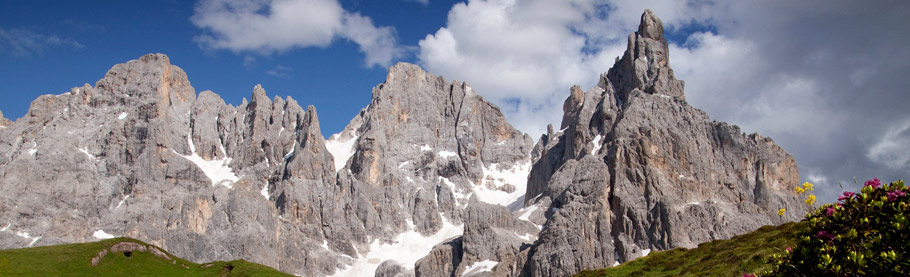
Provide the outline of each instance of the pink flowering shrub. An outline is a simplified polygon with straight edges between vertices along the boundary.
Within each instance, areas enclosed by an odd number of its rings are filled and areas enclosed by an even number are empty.
[[[797,233],[798,242],[792,249],[788,247],[785,253],[772,256],[771,261],[772,271],[760,275],[775,276],[910,276],[910,196],[910,190],[900,181],[884,185],[877,178],[865,182],[860,193],[846,192],[839,198],[837,203],[823,205],[805,217],[810,227]]]

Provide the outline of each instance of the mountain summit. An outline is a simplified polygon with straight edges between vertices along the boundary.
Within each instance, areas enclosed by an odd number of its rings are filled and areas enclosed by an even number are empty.
[[[683,82],[675,79],[669,64],[669,53],[660,20],[649,10],[642,15],[639,31],[629,36],[627,50],[594,88],[585,92],[574,86],[564,104],[564,114],[560,132],[548,131],[535,146],[536,161],[530,174],[526,204],[546,213],[548,219],[538,240],[530,251],[526,272],[533,276],[565,276],[586,269],[606,267],[646,255],[651,251],[683,247],[695,247],[698,243],[727,238],[754,230],[761,226],[795,220],[805,209],[790,188],[798,183],[798,173],[794,159],[770,139],[757,134],[745,135],[738,127],[710,120],[704,112],[688,105],[684,99]],[[782,217],[775,212],[784,207],[793,210]]]
[[[185,73],[163,54],[150,54],[114,67],[94,86],[86,84],[59,95],[44,95],[33,101],[27,115],[11,123],[0,116],[0,249],[90,241],[121,235],[140,239],[195,262],[243,259],[304,276],[567,276],[584,269],[605,267],[659,250],[686,247],[751,231],[763,225],[795,220],[801,206],[791,188],[799,178],[794,159],[767,137],[743,134],[738,127],[710,120],[705,113],[686,104],[682,82],[674,78],[662,24],[651,11],[644,12],[638,32],[630,35],[627,50],[590,91],[574,85],[563,105],[564,115],[558,132],[551,125],[537,143],[508,123],[499,108],[487,101],[466,82],[451,81],[404,62],[391,67],[385,81],[373,88],[371,102],[339,133],[324,140],[315,107],[302,108],[292,97],[270,99],[262,86],[254,86],[250,100],[232,107],[212,91],[195,92]],[[782,217],[775,212],[782,207],[794,210]]]

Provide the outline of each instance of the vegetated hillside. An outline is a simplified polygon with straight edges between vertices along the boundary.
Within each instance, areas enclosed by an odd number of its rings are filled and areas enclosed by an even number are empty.
[[[789,246],[796,244],[795,233],[802,228],[806,228],[805,222],[792,222],[777,226],[765,226],[753,232],[737,236],[727,240],[719,240],[703,243],[693,249],[685,249],[679,248],[667,251],[657,252],[614,267],[595,270],[586,270],[576,275],[577,277],[610,276],[741,276],[745,273],[752,273],[761,271],[767,267],[766,259],[772,254],[781,252]]]
[[[156,247],[135,239],[127,238],[116,238],[88,243],[82,243],[4,250],[0,250],[0,276],[291,276],[266,266],[241,260],[225,262],[221,261],[202,264],[196,264],[170,254]]]

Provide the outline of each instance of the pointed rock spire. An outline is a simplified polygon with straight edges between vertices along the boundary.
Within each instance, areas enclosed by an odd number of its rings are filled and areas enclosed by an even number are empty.
[[[640,23],[638,33],[642,37],[661,41],[665,41],[663,34],[664,32],[661,21],[650,9],[646,9],[644,13],[642,14]]]
[[[656,94],[684,99],[683,87],[685,82],[676,79],[669,65],[669,51],[667,41],[663,34],[663,28],[660,20],[651,10],[646,10],[642,15],[638,32],[629,35],[627,49],[623,55],[609,71],[607,77],[616,90],[620,101],[625,102],[638,91],[650,94]]]
[[[3,116],[3,114],[1,110],[0,112],[0,126],[7,126],[11,124],[11,121]]]

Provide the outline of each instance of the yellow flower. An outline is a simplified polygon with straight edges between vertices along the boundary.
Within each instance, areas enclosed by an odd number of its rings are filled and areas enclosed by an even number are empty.
[[[786,209],[785,208],[781,208],[778,212],[778,215],[781,216],[785,213]]]
[[[808,205],[811,205],[816,202],[816,198],[815,195],[811,195],[811,193],[804,202]]]
[[[798,194],[801,194],[805,192],[805,190],[804,189],[800,187],[796,187],[795,189]]]
[[[815,186],[807,181],[802,186],[802,188],[806,191],[813,191]]]

